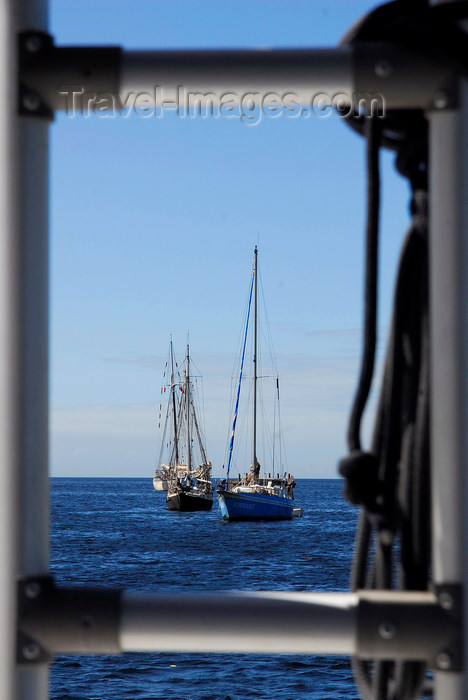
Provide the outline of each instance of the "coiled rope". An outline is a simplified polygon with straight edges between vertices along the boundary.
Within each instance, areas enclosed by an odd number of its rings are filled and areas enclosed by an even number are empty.
[[[430,579],[430,511],[429,412],[429,319],[428,300],[427,133],[425,121],[418,120],[417,128],[398,151],[397,169],[409,179],[412,189],[411,211],[412,220],[403,244],[396,284],[393,315],[372,441],[369,451],[362,450],[360,431],[362,416],[369,395],[374,371],[377,330],[377,311],[380,127],[377,118],[369,118],[366,125],[368,185],[364,337],[361,370],[349,423],[348,436],[349,455],[340,462],[339,471],[345,479],[344,494],[349,501],[360,506],[351,576],[351,588],[427,590]],[[363,700],[413,700],[419,697],[426,677],[425,664],[418,662],[363,661],[355,659],[353,663],[354,676]]]

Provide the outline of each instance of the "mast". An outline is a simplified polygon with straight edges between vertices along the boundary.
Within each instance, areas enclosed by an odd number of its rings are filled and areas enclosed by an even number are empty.
[[[257,467],[256,444],[257,415],[257,255],[258,251],[257,246],[255,246],[254,255],[254,265],[253,269],[254,287],[254,336],[253,359],[253,462],[253,479],[255,483],[258,478]]]
[[[173,408],[174,435],[175,461],[175,466],[179,465],[178,439],[177,420],[176,404],[175,393],[174,370],[173,347],[171,338],[170,344],[171,366],[171,388]]]
[[[189,346],[187,343],[186,359],[185,382],[185,390],[186,412],[187,440],[187,475],[189,475],[191,468],[191,456],[190,433],[190,389],[189,366]]]

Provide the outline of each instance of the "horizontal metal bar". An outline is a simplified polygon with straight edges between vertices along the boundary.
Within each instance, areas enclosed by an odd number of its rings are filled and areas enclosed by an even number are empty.
[[[362,101],[376,99],[378,109],[430,108],[442,91],[447,96],[453,88],[453,71],[448,65],[418,52],[383,43],[366,43],[337,48],[281,50],[165,51],[123,51],[117,47],[55,47],[50,36],[28,34],[20,38],[20,110],[45,115],[56,110],[65,110],[74,114],[93,109],[102,115],[112,110],[140,109],[142,113],[156,106],[186,110],[204,100],[218,108],[232,109],[232,101],[253,100],[266,106],[272,116],[281,109],[296,110],[301,106],[319,111],[334,106],[342,109],[349,105],[357,112],[362,110]]]
[[[185,594],[143,594],[125,592],[122,598],[120,644],[124,651],[222,652],[227,653],[352,654],[356,652],[357,627],[356,616],[358,597],[354,594],[327,593],[269,592]]]
[[[155,86],[161,88],[157,98],[167,103],[180,101],[181,95],[196,94],[210,94],[220,98],[226,94],[241,97],[255,93],[263,97],[270,94],[282,96],[289,94],[301,105],[312,105],[314,97],[323,93],[333,96],[338,93],[352,95],[353,87],[352,52],[350,48],[333,49],[289,50],[191,51],[166,52],[128,51],[123,54],[119,93],[124,97],[132,93],[145,93],[153,95]]]
[[[50,577],[19,582],[19,662],[37,662],[56,653],[119,653],[123,651],[176,652],[351,655],[367,658],[424,660],[436,666],[442,656],[444,670],[458,668],[461,633],[461,592],[453,586],[438,590],[437,595],[422,592],[362,591],[354,593],[268,592],[142,593],[100,589],[58,588]]]
[[[439,605],[435,596],[424,592],[361,591],[357,593],[259,592],[199,594],[153,594],[123,593],[120,628],[120,646],[125,651],[145,651],[308,654],[349,655],[367,658],[424,660],[437,667],[440,661],[446,668],[452,670],[459,665],[459,618]]]
[[[269,95],[282,98],[289,104],[326,109],[329,103],[335,107],[334,98],[339,98],[342,108],[348,105],[358,111],[361,99],[369,109],[366,98],[374,98],[385,109],[430,108],[435,94],[452,91],[452,75],[447,66],[415,51],[384,43],[364,43],[346,47],[317,49],[218,51],[185,51],[173,52],[127,51],[123,53],[119,93],[123,99],[132,93],[154,96],[153,104],[160,106],[163,101],[180,105],[185,96],[186,106],[190,106],[190,95],[214,95],[218,100],[227,95],[239,97],[255,96],[258,102],[266,101]],[[159,93],[155,93],[155,86],[159,87]]]

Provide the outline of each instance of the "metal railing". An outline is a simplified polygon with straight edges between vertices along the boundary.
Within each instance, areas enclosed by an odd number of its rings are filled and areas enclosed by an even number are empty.
[[[57,48],[47,33],[45,1],[9,0],[0,7],[0,93],[5,97],[0,114],[0,383],[0,633],[1,637],[0,676],[5,700],[42,700],[46,699],[50,653],[112,650],[315,653],[342,653],[383,658],[424,658],[435,670],[437,699],[462,700],[468,696],[466,612],[461,620],[461,602],[468,578],[466,505],[468,501],[467,473],[468,375],[468,236],[468,89],[466,80],[421,54],[385,44],[322,50],[258,52],[123,52],[119,49]],[[342,105],[352,104],[354,94],[382,94],[388,109],[426,109],[430,125],[430,194],[432,381],[433,540],[435,593],[324,594],[304,593],[224,594],[205,596],[111,593],[104,608],[91,591],[72,592],[55,588],[49,579],[47,430],[48,338],[48,118],[58,109],[69,109],[69,97],[96,102],[103,93],[113,93],[124,101],[131,91],[154,95],[153,104],[174,98],[180,85],[195,93],[213,93],[219,100],[226,92],[258,90],[261,94],[294,92],[301,104],[308,104],[318,93],[341,94]],[[257,619],[245,635],[254,605]],[[224,632],[226,611],[230,614],[229,636]],[[183,627],[174,623],[175,615],[183,615]],[[16,659],[17,622],[20,632]],[[19,90],[18,104],[11,98]],[[165,92],[155,93],[155,84]]]

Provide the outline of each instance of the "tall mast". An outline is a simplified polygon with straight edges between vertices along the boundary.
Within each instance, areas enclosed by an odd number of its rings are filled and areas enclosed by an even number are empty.
[[[187,447],[187,476],[191,469],[191,456],[190,433],[190,388],[189,365],[189,345],[187,344],[186,360],[185,381],[185,395],[186,407]]]
[[[171,366],[171,388],[173,408],[174,435],[175,461],[175,466],[179,465],[178,439],[177,418],[176,403],[175,392],[174,369],[173,347],[171,338],[170,344]]]
[[[254,336],[253,359],[253,463],[253,478],[256,483],[258,478],[257,469],[256,443],[257,413],[257,245],[254,252],[254,266],[253,270],[254,286]]]

